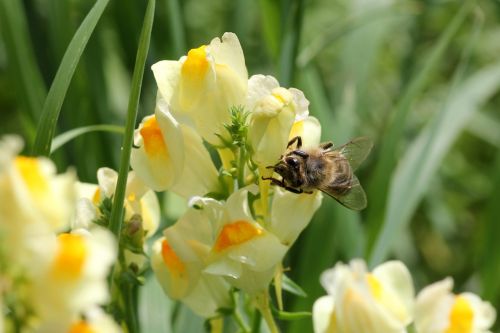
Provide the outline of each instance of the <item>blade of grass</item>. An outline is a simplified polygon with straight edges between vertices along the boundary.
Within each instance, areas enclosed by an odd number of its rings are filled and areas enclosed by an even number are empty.
[[[291,86],[294,78],[295,67],[295,63],[297,55],[301,32],[304,12],[304,0],[291,0],[289,6],[289,7],[284,19],[285,23],[281,44],[280,57],[280,67],[279,76],[281,85],[285,87]]]
[[[500,233],[500,223],[498,223],[498,218],[500,211],[498,203],[500,202],[500,155],[497,151],[497,158],[493,168],[492,180],[493,190],[490,196],[487,207],[481,221],[484,228],[481,237],[479,252],[479,261],[478,265],[482,284],[482,297],[491,302],[498,310],[500,291],[500,265],[497,264],[500,262],[500,242],[497,240]]]
[[[37,64],[28,31],[28,26],[23,6],[20,0],[0,0],[0,26],[7,55],[10,69],[12,70],[12,84],[16,87],[17,97],[18,101],[22,104],[32,122],[38,119],[46,93],[46,88]]]
[[[280,11],[279,2],[274,0],[260,0],[259,2],[261,11],[262,23],[263,38],[266,44],[269,53],[273,59],[278,59],[279,53],[279,44],[281,34]]]
[[[380,151],[375,169],[371,177],[371,181],[368,185],[368,196],[371,200],[367,210],[367,219],[370,226],[369,235],[368,248],[369,254],[372,249],[378,234],[382,227],[390,179],[396,163],[395,153],[398,145],[404,133],[405,123],[413,102],[426,86],[432,76],[432,72],[436,69],[443,57],[446,49],[471,10],[474,0],[470,0],[465,3],[454,17],[440,37],[421,69],[409,84],[395,108],[395,113],[392,118],[386,134],[382,139],[380,146]]]
[[[146,59],[149,48],[151,34],[154,17],[155,7],[155,0],[149,0],[145,15],[138,48],[137,53],[132,80],[132,84],[128,107],[125,132],[123,140],[118,178],[113,203],[112,212],[110,220],[110,230],[114,233],[117,238],[119,243],[123,212],[123,204],[125,196],[126,185],[129,168],[131,150],[135,125],[138,111],[139,101]]]
[[[37,130],[33,151],[33,155],[41,155],[48,156],[50,153],[51,142],[54,135],[57,122],[64,99],[77,65],[91,35],[109,1],[110,0],[98,0],[88,14],[73,37],[65,53],[45,101]]]
[[[406,225],[431,181],[445,155],[461,132],[467,125],[474,113],[490,98],[500,89],[500,62],[481,70],[469,78],[453,93],[445,107],[435,116],[409,148],[400,163],[392,179],[390,187],[386,219],[382,230],[375,244],[370,260],[370,265],[375,265],[384,260],[396,236],[402,227]]]
[[[500,121],[495,117],[487,113],[478,113],[470,122],[467,127],[467,131],[472,134],[486,142],[499,148],[500,148]]]
[[[169,20],[174,52],[177,57],[184,55],[187,49],[186,42],[185,32],[184,30],[183,17],[180,5],[179,0],[166,0],[168,11],[168,16]]]
[[[53,139],[52,144],[51,153],[52,153],[70,141],[82,135],[87,133],[99,131],[117,133],[123,134],[125,129],[121,126],[104,124],[100,124],[98,125],[93,125],[76,128],[63,133],[57,136]]]

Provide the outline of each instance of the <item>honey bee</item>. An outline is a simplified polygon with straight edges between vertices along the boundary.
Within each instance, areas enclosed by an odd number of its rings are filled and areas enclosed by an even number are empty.
[[[262,177],[263,180],[270,180],[271,184],[279,186],[293,193],[313,193],[313,190],[318,189],[332,197],[347,208],[355,210],[363,210],[367,204],[366,195],[357,178],[353,173],[366,158],[374,144],[367,137],[358,137],[341,146],[335,147],[332,142],[321,143],[318,147],[302,149],[302,138],[298,136],[290,140],[287,146],[288,152],[281,157],[278,163],[267,167],[273,170],[283,178],[281,180],[273,177]],[[296,143],[295,149],[290,148]]]

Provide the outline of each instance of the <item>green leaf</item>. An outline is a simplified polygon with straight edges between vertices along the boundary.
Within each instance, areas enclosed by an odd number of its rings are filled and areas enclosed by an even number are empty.
[[[51,142],[54,135],[57,122],[64,99],[77,65],[92,33],[109,1],[110,0],[98,0],[81,24],[71,41],[65,53],[45,101],[37,130],[33,151],[33,155],[40,155],[49,156],[51,148]]]
[[[126,185],[129,169],[134,130],[138,111],[139,101],[146,59],[149,47],[155,9],[155,0],[149,0],[144,19],[133,74],[131,91],[129,99],[125,132],[123,140],[119,171],[112,211],[110,223],[110,230],[115,234],[119,241],[123,218],[123,204],[125,197]]]
[[[482,69],[463,82],[451,95],[448,102],[442,110],[433,117],[418,137],[406,151],[393,176],[390,186],[387,213],[384,226],[375,244],[370,261],[370,265],[376,265],[385,259],[392,243],[401,229],[407,224],[426,190],[429,186],[433,176],[438,169],[441,162],[462,130],[466,127],[474,113],[500,89],[500,62]]]
[[[282,285],[283,289],[297,296],[302,297],[307,297],[307,293],[297,284],[286,275],[282,273]]]
[[[93,125],[76,128],[63,133],[55,137],[52,142],[51,154],[64,145],[70,141],[84,134],[92,132],[101,131],[108,132],[124,134],[124,127],[115,125],[99,124],[101,125]]]

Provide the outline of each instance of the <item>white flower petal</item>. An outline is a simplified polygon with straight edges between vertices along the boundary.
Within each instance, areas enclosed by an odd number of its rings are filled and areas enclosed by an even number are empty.
[[[328,333],[328,330],[334,309],[334,298],[330,296],[323,296],[316,300],[313,306],[313,325],[315,333]]]
[[[271,222],[269,226],[269,230],[278,237],[283,244],[290,246],[293,244],[299,235],[309,223],[312,217],[321,204],[323,196],[319,190],[312,194],[304,194],[298,195],[282,189],[276,188],[274,192],[274,196],[272,201],[271,218]]]

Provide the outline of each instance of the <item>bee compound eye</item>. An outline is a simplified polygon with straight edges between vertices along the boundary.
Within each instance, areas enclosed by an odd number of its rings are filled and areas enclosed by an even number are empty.
[[[286,163],[290,166],[293,167],[298,167],[299,163],[298,159],[294,157],[289,157],[286,159]]]

